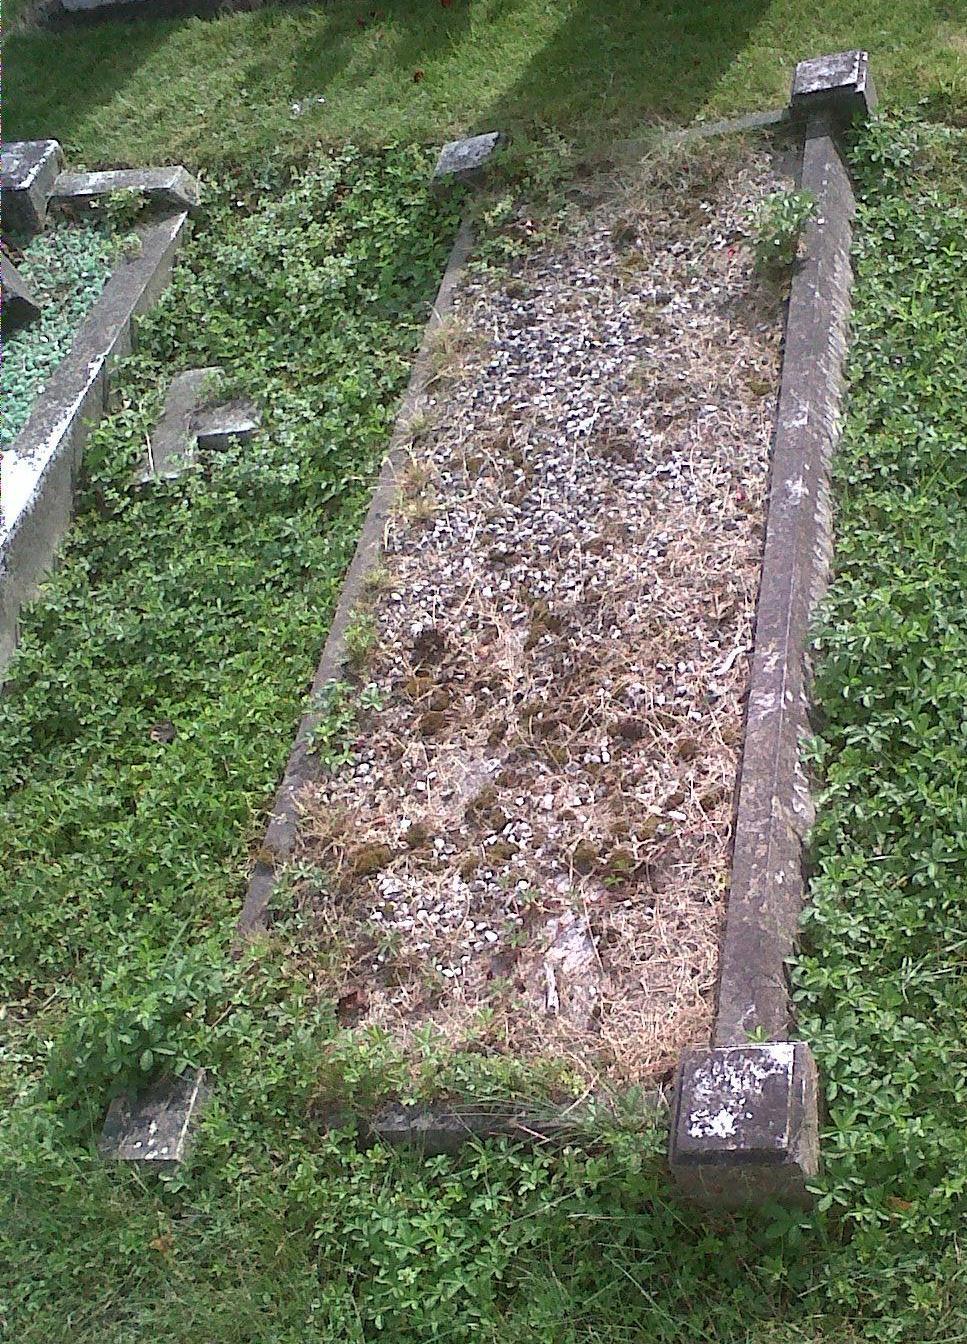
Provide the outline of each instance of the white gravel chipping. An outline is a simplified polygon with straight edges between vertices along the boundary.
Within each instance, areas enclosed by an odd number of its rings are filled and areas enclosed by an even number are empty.
[[[371,591],[376,647],[361,679],[376,685],[383,707],[364,716],[353,763],[324,778],[304,799],[302,854],[330,874],[329,888],[306,893],[349,1024],[380,1024],[406,1042],[431,1023],[453,1044],[561,1060],[594,1086],[653,1081],[667,1074],[683,1046],[708,1039],[729,863],[734,788],[762,541],[762,521],[781,339],[780,300],[754,277],[747,237],[749,208],[778,183],[776,162],[763,148],[723,151],[684,151],[645,185],[625,185],[571,216],[561,236],[531,249],[510,277],[469,276],[439,347],[439,376]]]

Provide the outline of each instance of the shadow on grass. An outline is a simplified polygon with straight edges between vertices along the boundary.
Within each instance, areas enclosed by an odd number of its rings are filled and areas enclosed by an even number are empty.
[[[137,73],[150,56],[166,42],[181,21],[137,22],[118,20],[78,29],[53,32],[35,29],[17,34],[6,41],[3,65],[5,138],[28,139],[53,138],[59,140],[70,158],[75,129],[88,113],[109,102]],[[85,161],[89,170],[104,166],[139,166],[133,161],[124,165]]]
[[[494,127],[525,125],[589,131],[602,137],[615,136],[655,120],[687,124],[696,115],[770,6],[769,0],[646,0],[619,6],[602,5],[596,0],[585,0],[572,6],[570,15],[531,61],[514,85],[492,103],[487,116]]]
[[[56,136],[80,158],[111,157],[115,162],[180,160],[197,167],[246,159],[277,149],[297,158],[315,141],[377,143],[393,140],[437,141],[494,125],[514,131],[553,126],[577,135],[623,134],[645,122],[691,120],[747,43],[770,0],[636,0],[615,8],[593,0],[417,0],[333,0],[329,4],[276,6],[218,18],[136,22],[112,21],[67,32],[19,34],[7,44],[6,125],[15,137]]]

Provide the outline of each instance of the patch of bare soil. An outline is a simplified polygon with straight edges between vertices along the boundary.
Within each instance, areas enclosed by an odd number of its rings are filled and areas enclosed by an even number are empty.
[[[373,597],[375,648],[363,678],[377,687],[383,707],[369,716],[352,764],[323,779],[304,799],[301,850],[329,874],[328,890],[305,896],[327,956],[337,962],[341,1013],[347,1025],[379,1024],[406,1042],[431,1023],[454,1045],[563,1061],[592,1087],[653,1082],[667,1073],[684,1045],[708,1039],[729,870],[730,830],[762,543],[763,511],[781,339],[780,300],[755,278],[747,238],[749,209],[780,182],[776,163],[763,149],[718,156],[707,149],[665,167],[649,186],[618,187],[500,281],[474,276],[465,279],[455,320],[442,335],[429,425],[417,439]]]

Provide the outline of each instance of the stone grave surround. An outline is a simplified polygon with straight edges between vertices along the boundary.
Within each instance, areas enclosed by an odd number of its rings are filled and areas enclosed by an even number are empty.
[[[799,130],[803,149],[801,186],[817,198],[818,212],[806,231],[806,258],[793,278],[781,387],[735,834],[735,855],[724,939],[715,1029],[710,1047],[686,1051],[679,1066],[672,1101],[669,1168],[684,1197],[714,1208],[810,1201],[809,1184],[819,1171],[817,1071],[809,1047],[795,1038],[786,974],[804,894],[800,847],[812,814],[798,753],[806,706],[804,660],[811,610],[823,587],[829,559],[829,462],[836,440],[849,308],[852,190],[835,139],[846,124],[871,112],[875,95],[866,52],[846,52],[799,63],[786,118]],[[314,691],[337,679],[346,665],[345,631],[369,571],[379,560],[381,530],[394,493],[391,465],[425,391],[425,339],[317,670]],[[302,724],[274,805],[271,820],[238,923],[240,939],[262,929],[274,886],[274,874],[294,844],[299,791],[311,772],[306,750],[313,723],[309,715]],[[204,1078],[159,1083],[140,1099],[117,1100],[108,1116],[102,1150],[108,1157],[150,1160],[144,1144],[159,1129],[158,1108],[177,1108],[178,1155],[183,1154]],[[416,1119],[396,1116],[387,1129],[431,1152],[436,1118],[444,1144],[459,1141],[459,1133],[507,1132],[507,1117],[490,1117],[482,1129],[423,1113]],[[500,138],[492,134],[445,146],[433,179],[472,174],[491,156]],[[455,248],[426,332],[440,322],[469,248],[469,234]]]
[[[72,513],[74,489],[87,434],[107,408],[113,366],[132,349],[136,320],[155,302],[168,280],[177,248],[189,230],[189,216],[199,207],[199,184],[181,166],[84,174],[64,172],[63,153],[55,140],[3,144],[0,148],[3,229],[10,238],[25,239],[46,227],[51,207],[82,215],[105,194],[126,190],[139,193],[148,209],[136,228],[140,243],[139,254],[119,260],[102,292],[75,335],[71,348],[48,378],[16,440],[3,454],[0,476],[0,676],[16,646],[18,614],[52,564]],[[36,303],[8,255],[1,264],[4,332],[36,312]]]
[[[59,207],[76,213],[96,204],[100,198],[122,191],[138,193],[152,209],[195,212],[201,202],[198,182],[181,166],[81,173],[64,171],[64,155],[57,140],[25,142],[8,142],[0,146],[0,190],[3,233],[16,236],[30,236],[44,230],[50,207]]]

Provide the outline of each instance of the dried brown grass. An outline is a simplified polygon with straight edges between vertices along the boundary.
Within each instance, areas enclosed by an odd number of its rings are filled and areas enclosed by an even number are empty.
[[[385,583],[372,602],[378,633],[370,670],[385,705],[368,723],[357,764],[320,783],[304,800],[302,851],[329,873],[328,889],[305,894],[323,944],[335,950],[346,1021],[386,1026],[405,1043],[430,1022],[455,1046],[563,1059],[590,1087],[660,1079],[685,1045],[707,1036],[729,869],[730,827],[758,573],[779,332],[777,301],[756,283],[741,235],[742,204],[773,185],[774,169],[759,151],[715,159],[700,147],[608,189],[606,203],[574,218],[564,239],[528,260],[508,295],[485,280],[467,284],[458,317],[440,339],[434,426],[418,446],[386,538]]]

